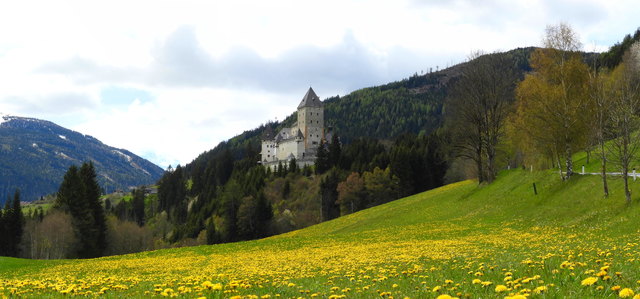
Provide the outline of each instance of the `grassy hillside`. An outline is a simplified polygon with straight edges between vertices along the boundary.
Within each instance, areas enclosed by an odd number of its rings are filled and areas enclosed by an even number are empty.
[[[482,187],[471,181],[456,183],[294,232],[257,241],[165,250],[89,260],[41,261],[0,258],[0,295],[21,294],[40,297],[47,296],[101,294],[112,297],[133,296],[139,297],[181,295],[192,298],[203,296],[208,298],[266,296],[274,297],[369,298],[376,296],[400,298],[435,298],[444,294],[461,297],[501,298],[519,294],[529,294],[533,298],[603,298],[640,292],[640,252],[637,241],[640,236],[640,206],[637,195],[630,206],[625,205],[620,178],[611,179],[611,197],[602,199],[598,176],[575,177],[570,182],[561,182],[553,171],[530,172],[518,169],[502,172],[494,184]],[[640,189],[640,180],[632,184],[633,191]],[[532,185],[535,181],[539,195],[534,195]]]

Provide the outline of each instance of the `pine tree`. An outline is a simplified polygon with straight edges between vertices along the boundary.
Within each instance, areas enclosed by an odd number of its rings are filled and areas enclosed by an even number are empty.
[[[326,148],[326,144],[323,139],[323,141],[321,141],[317,151],[315,166],[316,170],[316,174],[322,174],[329,170],[331,166],[330,167],[329,154]]]
[[[92,162],[84,162],[79,171],[80,182],[82,187],[82,196],[88,207],[91,217],[90,230],[93,234],[90,238],[90,243],[86,246],[91,249],[87,253],[86,257],[97,257],[102,256],[107,244],[106,235],[107,229],[105,213],[100,200],[101,190],[97,180],[97,176]]]
[[[8,228],[7,221],[7,217],[9,206],[10,201],[9,196],[5,202],[5,206],[4,209],[0,208],[0,256],[7,256],[7,248],[9,244]]]
[[[213,219],[210,219],[207,223],[206,228],[207,244],[210,245],[215,244],[220,242],[220,239],[215,227],[215,225]]]
[[[289,162],[288,173],[297,173],[299,172],[299,168],[297,164],[297,160],[294,158],[292,158]]]
[[[256,215],[255,215],[257,222],[257,237],[263,237],[267,236],[268,232],[269,223],[273,216],[273,212],[272,207],[268,200],[266,199],[265,194],[261,192],[258,196],[256,206]]]
[[[143,188],[139,188],[132,191],[133,197],[132,202],[132,206],[134,218],[136,222],[137,222],[139,226],[143,226],[145,221],[145,193]]]
[[[337,188],[340,178],[337,169],[333,168],[326,177],[321,180],[320,188],[321,194],[321,213],[322,221],[330,220],[336,218],[340,216],[340,208],[338,202],[338,194]]]
[[[341,154],[342,148],[341,150],[341,145],[339,137],[335,134],[332,137],[331,142],[329,146],[329,151],[328,155],[329,165],[331,166],[340,167]]]
[[[88,162],[83,164],[79,170],[74,164],[69,168],[63,179],[58,192],[55,206],[60,209],[67,212],[71,215],[74,232],[78,241],[75,248],[75,256],[81,258],[86,258],[97,257],[102,255],[107,244],[106,237],[106,220],[103,208],[100,201],[101,189],[97,182],[95,170],[92,163]]]
[[[91,230],[93,234],[91,242],[93,244],[88,244],[92,251],[87,254],[87,257],[95,257],[102,256],[103,251],[106,246],[106,220],[103,208],[100,201],[101,191],[96,176],[95,169],[92,163],[88,162],[89,163],[83,163],[79,171],[80,180],[83,192],[81,197],[86,201],[91,217]]]
[[[19,245],[21,241],[24,226],[25,222],[24,216],[22,212],[20,201],[20,191],[16,190],[14,194],[12,205],[10,209],[6,212],[5,221],[8,232],[7,234],[8,242],[7,251],[7,255],[17,257],[19,253]]]

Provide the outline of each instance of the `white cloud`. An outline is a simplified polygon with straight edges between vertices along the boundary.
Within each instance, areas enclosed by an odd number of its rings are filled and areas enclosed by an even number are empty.
[[[344,94],[355,89],[401,79],[417,72],[446,67],[462,61],[473,50],[491,51],[538,45],[546,25],[564,21],[570,23],[581,37],[586,50],[603,50],[637,28],[640,8],[634,1],[565,0],[561,1],[456,0],[452,1],[391,1],[333,0],[312,2],[291,0],[275,1],[209,1],[201,0],[167,1],[144,0],[138,1],[47,1],[26,0],[0,2],[0,112],[48,119],[96,137],[108,144],[129,149],[162,165],[190,162],[197,154],[212,148],[219,142],[276,117],[281,119],[293,112],[309,84],[323,97]]]

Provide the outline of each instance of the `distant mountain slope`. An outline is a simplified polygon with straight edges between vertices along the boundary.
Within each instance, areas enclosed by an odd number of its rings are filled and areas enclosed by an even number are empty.
[[[38,119],[0,115],[0,204],[5,200],[8,193],[12,194],[16,188],[20,189],[23,199],[28,201],[36,199],[41,196],[56,192],[64,174],[70,165],[74,164],[79,165],[86,161],[92,161],[96,168],[101,186],[107,191],[112,191],[138,185],[155,183],[163,173],[163,169],[152,163],[126,150],[114,148],[104,144],[93,137],[86,135],[61,127],[51,122]]]

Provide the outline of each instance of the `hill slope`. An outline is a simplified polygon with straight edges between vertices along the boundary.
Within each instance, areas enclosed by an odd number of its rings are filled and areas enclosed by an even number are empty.
[[[112,191],[138,185],[155,183],[163,173],[162,169],[154,164],[126,150],[111,147],[90,136],[66,129],[51,122],[37,119],[0,115],[0,203],[4,201],[7,194],[13,193],[16,188],[20,188],[23,200],[33,200],[39,197],[56,192],[64,174],[70,165],[74,164],[78,165],[86,161],[93,161],[97,170],[100,185],[108,191]]]
[[[624,203],[620,179],[611,179],[612,195],[606,200],[600,196],[599,178],[595,176],[576,177],[568,182],[561,182],[552,171],[531,172],[522,170],[504,171],[492,185],[480,186],[470,180],[449,185],[294,232],[257,241],[165,250],[90,260],[40,261],[0,258],[0,276],[7,280],[0,282],[0,294],[14,292],[29,294],[48,294],[100,292],[114,296],[137,296],[182,294],[188,296],[228,297],[235,295],[324,297],[344,295],[356,298],[387,297],[434,298],[442,294],[490,298],[502,298],[510,294],[529,294],[534,298],[545,296],[583,298],[615,297],[625,287],[636,293],[640,290],[640,251],[637,246],[640,206],[637,201],[628,207]],[[535,181],[539,195],[534,195],[532,185]],[[640,188],[640,182],[635,182],[632,188]]]

